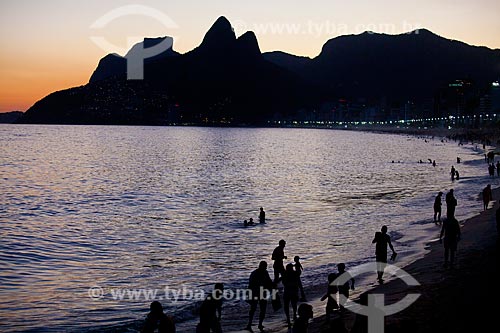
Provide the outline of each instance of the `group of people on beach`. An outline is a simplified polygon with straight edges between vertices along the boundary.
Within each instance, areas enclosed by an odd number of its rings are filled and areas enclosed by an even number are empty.
[[[283,307],[288,327],[292,333],[307,333],[309,320],[313,317],[313,307],[306,303],[302,303],[298,307],[298,302],[307,302],[301,278],[303,267],[298,256],[294,256],[294,263],[283,264],[287,258],[285,254],[286,241],[281,239],[272,253],[274,280],[269,275],[267,261],[259,262],[258,268],[251,272],[248,284],[249,297],[246,301],[250,306],[246,330],[253,332],[252,328],[254,315],[259,307],[258,329],[263,332],[268,302],[271,301],[272,307],[276,311]],[[458,243],[461,237],[460,225],[454,214],[458,203],[454,193],[454,189],[450,189],[445,196],[446,210],[446,218],[442,220],[442,200],[443,192],[439,192],[434,200],[434,222],[441,225],[439,241],[444,244],[444,268],[453,267]],[[328,283],[325,294],[321,297],[321,301],[327,300],[326,309],[326,320],[330,323],[331,316],[337,311],[343,312],[346,301],[349,297],[350,290],[354,290],[356,280],[347,272],[345,263],[338,263],[336,272],[328,274]],[[222,294],[225,286],[221,283],[217,283],[212,291],[202,303],[199,312],[200,320],[196,329],[196,333],[221,333]],[[372,242],[376,247],[375,255],[377,264],[377,280],[380,284],[384,283],[383,275],[385,267],[388,261],[388,247],[392,250],[391,260],[395,260],[397,254],[394,249],[389,235],[387,226],[383,226],[380,231],[376,233]],[[162,306],[158,301],[151,303],[150,312],[147,317],[142,332],[146,333],[159,332],[170,333],[175,332],[175,325],[172,318],[164,314]],[[483,208],[485,211],[493,198],[490,183],[482,190]],[[500,160],[496,165],[487,158],[490,176],[494,176],[495,167],[500,178]],[[496,212],[496,220],[497,230],[500,238],[500,207]],[[452,166],[450,173],[452,180],[459,179],[459,172]],[[265,212],[261,206],[259,216],[259,223],[265,223]],[[251,217],[250,221],[244,220],[244,226],[255,225]],[[283,286],[282,303],[278,286],[281,282]],[[292,309],[293,327],[290,313],[290,305]],[[457,164],[462,160],[457,156]],[[436,161],[431,161],[434,166]]]
[[[272,253],[274,279],[271,278],[267,269],[268,265],[266,261],[261,261],[257,269],[251,272],[248,284],[248,293],[247,303],[250,305],[248,323],[245,329],[252,332],[253,319],[259,307],[258,330],[264,331],[263,323],[266,316],[267,306],[270,300],[275,311],[283,307],[288,327],[292,333],[307,333],[309,320],[313,318],[313,309],[310,304],[302,303],[298,306],[298,302],[307,302],[301,278],[303,267],[298,256],[294,256],[294,263],[288,263],[285,267],[284,262],[287,258],[285,254],[286,241],[281,239]],[[335,311],[344,311],[344,306],[349,296],[350,290],[354,290],[355,279],[347,272],[345,263],[338,263],[336,272],[328,274],[328,283],[326,292],[321,299],[321,301],[328,299],[326,306],[326,318],[328,322]],[[222,333],[221,323],[222,303],[224,288],[223,283],[217,283],[212,291],[201,304],[199,312],[200,320],[196,328],[196,333]],[[173,318],[164,314],[162,304],[155,300],[150,307],[150,312],[147,316],[142,331],[144,333],[152,333],[157,331],[163,333],[175,333],[175,326]],[[392,250],[391,260],[394,260],[397,254],[391,242],[391,237],[387,234],[388,226],[383,226],[380,232],[376,232],[372,243],[376,244],[377,277],[378,283],[383,283],[384,268],[387,261],[387,246]],[[282,303],[278,286],[280,282],[283,286]],[[290,313],[290,305],[292,309],[293,327]],[[337,302],[337,293],[340,297]]]

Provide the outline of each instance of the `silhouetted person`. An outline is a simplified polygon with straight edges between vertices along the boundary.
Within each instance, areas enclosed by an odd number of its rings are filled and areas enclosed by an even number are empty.
[[[450,190],[446,195],[445,202],[446,200],[447,210],[447,218],[454,218],[455,216],[455,210],[457,205],[457,201],[455,197],[454,196],[454,191],[455,190],[451,189]]]
[[[433,209],[434,207],[434,223],[441,222],[442,204],[442,192],[439,192],[435,199]]]
[[[373,241],[372,239],[372,244],[375,243],[376,245],[376,260],[378,268],[377,271],[378,276],[377,279],[379,283],[383,283],[383,277],[385,266],[387,262],[387,246],[389,246],[393,253],[393,257],[395,257],[397,253],[395,251],[391,242],[390,236],[387,233],[387,226],[384,225],[381,229],[381,232],[376,232]]]
[[[455,171],[456,178],[457,182],[460,178],[460,176],[458,170]]]
[[[263,208],[264,207],[260,207],[259,220],[260,223],[266,223],[265,220],[265,212]]]
[[[459,157],[457,157],[457,164],[460,164],[461,162],[461,158]]]
[[[161,333],[175,333],[176,331],[175,324],[172,317],[168,316],[163,312],[163,308],[160,302],[156,301],[153,301],[150,306],[150,311],[146,317],[144,325],[141,332],[144,333],[152,333],[156,332]]]
[[[246,228],[248,225],[248,221],[246,220],[245,219],[243,223]]]
[[[313,318],[313,307],[308,304],[304,303],[299,306],[298,311],[298,317],[293,326],[292,333],[306,333],[308,332],[308,328],[309,320]]]
[[[299,277],[297,273],[294,269],[293,264],[289,263],[286,267],[282,280],[284,288],[283,295],[284,310],[288,326],[291,327],[291,324],[289,310],[291,304],[293,312],[294,321],[296,320],[297,312],[298,297],[299,285]]]
[[[500,161],[497,161],[496,167],[497,173],[497,177],[500,177]]]
[[[295,256],[294,259],[295,265],[294,263],[295,268],[295,272],[296,271],[299,278],[299,290],[301,294],[301,298],[300,301],[305,303],[306,299],[303,286],[301,279],[301,275],[303,270],[303,267],[301,263],[300,262],[300,258],[299,256]]]
[[[450,174],[451,176],[451,180],[454,181],[455,179],[455,174],[456,170],[453,165],[451,168]]]
[[[339,295],[343,295],[347,300],[349,297],[349,292],[350,290],[354,290],[354,285],[355,281],[349,273],[345,271],[345,264],[340,262],[337,266],[338,270],[338,275],[337,279],[342,278],[348,278],[346,282],[342,284],[338,284],[337,286],[339,294]],[[342,299],[339,299],[339,305],[341,310],[343,310],[344,309],[345,301],[342,301]]]
[[[437,166],[436,165],[436,161],[434,159],[432,163],[433,167]]]
[[[327,298],[326,311],[326,321],[329,322],[330,320],[330,316],[332,315],[335,310],[339,309],[339,307],[336,299],[336,295],[338,291],[338,289],[334,282],[338,275],[334,273],[330,273],[328,276],[328,285],[326,294],[322,296],[320,300],[323,301]]]
[[[457,249],[457,244],[460,239],[461,234],[459,225],[458,221],[454,218],[448,218],[443,221],[443,223],[439,239],[441,243],[444,234],[444,247],[445,251],[444,255],[445,257],[445,261],[444,266],[447,267],[449,262],[451,266],[453,266],[455,257],[455,253]]]
[[[489,202],[493,199],[492,197],[492,193],[491,186],[489,183],[483,190],[482,194],[483,196],[483,208],[485,211],[488,207]]]
[[[222,298],[224,289],[223,283],[218,283],[214,285],[214,289],[211,294],[206,297],[202,304],[200,308],[200,321],[196,328],[196,333],[222,333],[220,321],[221,319],[222,302]]]
[[[288,258],[284,255],[284,249],[286,245],[286,241],[284,240],[280,240],[279,243],[278,247],[275,248],[272,254],[272,260],[274,260],[273,268],[274,270],[274,282],[277,283],[279,279],[279,278],[281,274],[282,276],[285,271],[283,260]]]
[[[493,163],[491,165],[490,163],[488,167],[489,175],[492,177],[494,177],[495,171],[495,167]]]
[[[260,308],[259,319],[259,323],[258,328],[263,331],[263,322],[265,318],[267,306],[267,299],[265,293],[271,293],[274,285],[271,279],[267,270],[267,264],[265,261],[261,261],[258,268],[251,273],[249,280],[248,290],[250,291],[250,298],[248,301],[249,305],[250,303],[249,320],[246,330],[253,331],[251,327],[252,325],[253,318],[257,308],[258,304]]]

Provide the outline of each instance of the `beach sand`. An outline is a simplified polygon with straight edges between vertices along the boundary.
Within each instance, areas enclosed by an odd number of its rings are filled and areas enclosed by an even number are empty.
[[[444,257],[443,245],[436,241],[428,244],[429,252],[422,258],[403,268],[407,272],[419,282],[420,286],[409,287],[401,279],[393,279],[366,292],[369,293],[384,294],[386,305],[396,303],[409,293],[417,293],[421,295],[417,301],[403,311],[385,318],[385,332],[393,333],[400,332],[486,332],[495,331],[497,320],[497,302],[500,298],[500,285],[498,249],[500,242],[496,231],[495,213],[499,206],[500,189],[495,189],[492,196],[498,200],[490,203],[488,210],[480,213],[474,217],[461,222],[462,230],[462,238],[458,245],[456,264],[452,269],[443,267]],[[311,298],[315,311],[315,317],[310,324],[308,333],[334,332],[325,325],[324,304],[317,299],[323,290],[317,290]],[[268,315],[265,322],[266,332],[288,333],[282,310],[275,313],[268,309]],[[342,316],[348,332],[366,332],[366,317],[358,319],[353,312],[348,311]],[[234,330],[235,326],[240,328],[247,318],[247,311],[234,319],[231,332],[249,332],[244,330]],[[357,320],[362,329],[351,330]],[[440,227],[436,225],[436,238],[439,234]],[[478,202],[478,213],[482,208],[482,202]],[[256,327],[257,321],[256,316],[254,331],[258,332]]]
[[[500,294],[500,288],[498,248],[500,243],[497,235],[495,219],[495,213],[499,206],[498,201],[490,203],[489,209],[472,218],[462,222],[462,238],[458,245],[457,262],[454,269],[447,269],[443,268],[444,254],[443,245],[438,242],[429,243],[429,252],[422,258],[407,266],[403,269],[419,281],[420,286],[414,287],[409,287],[401,280],[392,280],[367,292],[385,295],[386,304],[391,304],[400,300],[409,293],[417,293],[421,294],[420,298],[408,308],[399,313],[386,317],[385,322],[385,332],[487,332],[494,331],[498,320],[498,302]],[[324,332],[330,332],[324,328],[324,318],[320,312],[309,327],[309,333]],[[347,316],[346,326],[350,329],[354,315]],[[500,198],[500,188],[493,191],[495,199]],[[478,210],[481,210],[481,202],[478,202]]]

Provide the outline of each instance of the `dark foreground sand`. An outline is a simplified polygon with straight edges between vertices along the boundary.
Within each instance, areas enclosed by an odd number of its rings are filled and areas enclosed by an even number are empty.
[[[396,302],[404,297],[408,293],[421,293],[420,298],[408,308],[385,319],[385,332],[496,332],[500,321],[500,284],[498,251],[500,244],[496,231],[495,214],[499,204],[490,203],[490,209],[462,223],[462,239],[459,243],[458,250],[457,264],[454,269],[443,269],[443,246],[437,242],[429,244],[430,252],[423,258],[403,268],[418,280],[421,285],[417,287],[409,287],[401,280],[393,280],[368,292],[385,294],[386,304]],[[324,322],[324,317],[314,318],[309,330],[310,333],[323,332],[339,332],[326,329]],[[355,320],[354,315],[347,315],[345,324],[349,330]],[[498,199],[500,195],[500,189],[495,189],[494,198]],[[478,211],[482,205],[478,201]],[[356,330],[361,333],[366,330]]]

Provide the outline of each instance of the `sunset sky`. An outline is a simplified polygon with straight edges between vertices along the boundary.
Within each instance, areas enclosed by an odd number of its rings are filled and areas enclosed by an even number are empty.
[[[128,46],[127,40],[136,42],[145,37],[174,36],[174,49],[182,53],[191,50],[200,43],[206,31],[219,16],[226,16],[233,25],[238,36],[250,29],[256,33],[262,51],[282,50],[289,53],[314,57],[319,53],[323,44],[329,39],[343,34],[360,33],[366,30],[394,34],[424,27],[447,38],[460,40],[473,45],[483,45],[493,48],[500,48],[500,0],[426,0],[412,1],[390,0],[354,0],[349,2],[338,0],[305,1],[301,0],[256,0],[249,2],[225,0],[198,1],[192,0],[175,1],[163,0],[133,1],[121,0],[0,0],[0,38],[2,45],[0,53],[0,112],[28,109],[36,101],[54,91],[86,84],[101,57],[112,51],[122,54]],[[91,28],[94,22],[110,11],[127,5],[141,5],[162,13],[163,19],[159,20],[143,15],[129,15],[118,17],[102,28]],[[101,36],[116,47],[111,50],[104,50],[91,40],[91,36]]]

